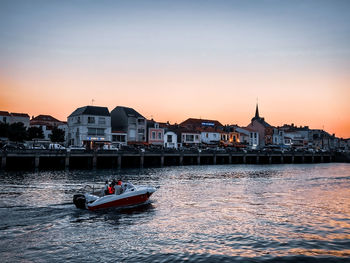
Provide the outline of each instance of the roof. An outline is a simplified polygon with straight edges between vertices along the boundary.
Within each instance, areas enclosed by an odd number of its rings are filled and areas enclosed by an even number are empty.
[[[123,111],[124,111],[124,113],[129,117],[142,118],[146,119],[144,117],[135,110],[132,108],[122,106],[118,106],[113,110],[119,109]]]
[[[107,107],[93,106],[85,106],[83,107],[77,108],[74,112],[69,115],[68,117],[71,117],[81,115],[86,115],[105,116],[111,116]]]
[[[9,112],[5,111],[0,111],[0,116],[10,116]]]
[[[251,119],[252,123],[255,119],[257,121],[265,127],[273,127],[265,121],[264,118],[259,117],[255,117]]]
[[[219,126],[223,126],[219,121],[215,120],[201,119],[190,118],[184,121],[185,122],[180,123],[180,126],[191,126],[195,127],[208,126],[212,126],[216,127]]]
[[[25,113],[12,113],[11,111],[10,115],[16,117],[24,117],[29,118],[29,115]]]
[[[55,118],[50,115],[39,115],[31,119],[31,122],[36,121],[34,122],[38,121],[53,122],[62,122]]]

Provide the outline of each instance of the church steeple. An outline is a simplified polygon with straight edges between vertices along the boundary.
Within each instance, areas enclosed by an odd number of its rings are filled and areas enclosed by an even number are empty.
[[[260,118],[259,114],[258,103],[256,105],[256,109],[255,118]]]

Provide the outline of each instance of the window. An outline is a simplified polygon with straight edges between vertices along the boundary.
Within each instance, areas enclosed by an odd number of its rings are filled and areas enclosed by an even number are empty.
[[[104,117],[100,117],[99,120],[99,124],[106,124],[106,119]]]
[[[206,133],[206,137],[207,139],[209,135],[207,134],[209,133]]]
[[[216,138],[216,134],[213,134],[213,137]]]
[[[138,133],[144,133],[145,130],[143,129],[138,129]]]
[[[105,135],[104,134],[104,129],[100,128],[88,128],[88,135],[101,136]]]
[[[95,117],[88,117],[88,123],[90,124],[94,124],[95,122]]]
[[[195,138],[198,142],[199,138],[199,135],[195,135]]]
[[[167,142],[172,142],[172,135],[167,135]]]
[[[152,134],[152,138],[153,140],[156,139],[156,132],[153,131]]]
[[[112,137],[112,141],[115,142],[125,142],[126,140],[126,136],[124,135],[113,135]]]
[[[132,124],[136,124],[136,118],[130,117],[129,119],[129,123]]]
[[[186,135],[186,141],[189,141],[187,142],[192,141],[193,143],[194,139],[194,136],[192,135]]]
[[[139,119],[137,121],[139,126],[140,125],[144,125],[145,124],[145,120],[143,119]]]

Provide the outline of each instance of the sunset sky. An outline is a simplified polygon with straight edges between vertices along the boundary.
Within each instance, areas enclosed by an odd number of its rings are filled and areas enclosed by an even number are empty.
[[[111,110],[118,105],[132,107],[146,117],[160,121],[181,122],[188,118],[216,119],[225,124],[248,125],[255,112],[255,106],[258,97],[260,113],[268,123],[276,126],[291,123],[323,129],[340,137],[350,138],[350,1],[325,0],[261,1],[225,1],[221,0],[185,1],[109,1],[105,0],[93,1],[0,0],[0,110],[26,113],[30,115],[49,114],[63,121],[78,107],[89,105],[106,106]]]

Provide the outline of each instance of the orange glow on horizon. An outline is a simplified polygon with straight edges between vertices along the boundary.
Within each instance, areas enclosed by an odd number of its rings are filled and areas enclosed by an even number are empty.
[[[330,75],[321,79],[319,74],[300,75],[296,78],[292,73],[277,74],[257,73],[253,75],[241,71],[233,76],[226,73],[204,72],[194,74],[183,72],[172,73],[166,72],[140,72],[120,75],[78,74],[49,75],[45,76],[24,74],[16,79],[0,77],[0,88],[2,94],[0,100],[0,110],[27,113],[31,116],[36,116],[40,114],[47,114],[61,120],[66,121],[68,115],[79,107],[92,104],[90,100],[94,99],[94,105],[108,107],[110,111],[118,105],[132,107],[148,119],[152,118],[161,122],[179,123],[189,118],[217,119],[224,124],[237,124],[241,126],[247,126],[255,113],[256,97],[259,97],[259,106],[260,114],[270,124],[276,126],[292,123],[316,129],[324,129],[330,133],[335,133],[337,137],[350,138],[350,104],[348,104],[350,79],[344,76]]]

